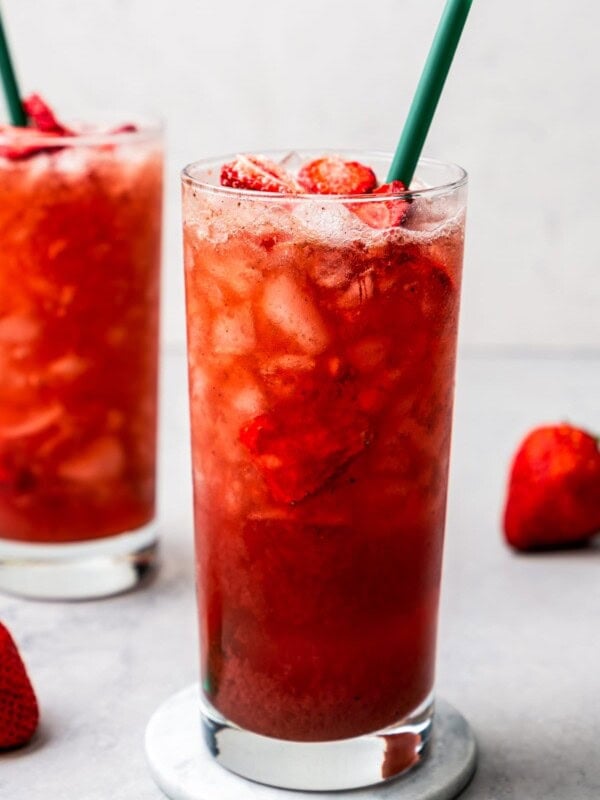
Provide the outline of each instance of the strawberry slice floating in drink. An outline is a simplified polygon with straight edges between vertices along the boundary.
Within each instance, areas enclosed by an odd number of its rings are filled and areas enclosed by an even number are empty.
[[[321,390],[319,396],[308,401],[301,390],[288,402],[282,403],[271,412],[260,415],[240,430],[240,439],[250,452],[254,463],[261,473],[274,499],[286,503],[295,503],[318,491],[352,459],[366,447],[370,439],[370,424],[368,418],[355,407],[353,398],[340,387],[333,384]]]

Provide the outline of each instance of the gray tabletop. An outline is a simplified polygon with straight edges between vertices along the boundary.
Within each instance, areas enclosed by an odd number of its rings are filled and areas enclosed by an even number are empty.
[[[600,358],[533,358],[463,354],[459,368],[438,667],[438,691],[463,712],[472,723],[481,746],[478,774],[463,796],[467,800],[595,800],[600,794],[600,707],[600,652],[595,642],[600,603],[600,548],[568,553],[531,556],[514,556],[502,543],[499,524],[508,460],[520,436],[537,423],[564,419],[599,427],[597,399],[600,395]],[[0,615],[18,639],[40,700],[44,725],[34,744],[19,752],[0,756],[0,799],[13,800],[159,800],[162,796],[147,774],[143,751],[143,730],[148,717],[167,696],[197,679],[197,646],[193,586],[191,499],[184,356],[172,351],[164,359],[161,462],[162,569],[154,583],[142,591],[104,601],[75,604],[37,603],[0,597]]]

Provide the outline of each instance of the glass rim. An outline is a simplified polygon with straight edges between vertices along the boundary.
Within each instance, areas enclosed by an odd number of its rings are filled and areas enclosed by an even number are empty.
[[[448,194],[468,184],[468,172],[457,163],[423,157],[418,161],[417,174],[420,166],[441,167],[456,171],[459,177],[438,185],[381,195],[371,193],[359,194],[321,194],[302,192],[297,194],[260,191],[227,187],[208,183],[193,174],[194,170],[222,164],[235,159],[239,154],[248,155],[251,153],[239,153],[196,160],[186,165],[181,171],[181,181],[209,193],[232,197],[240,197],[266,201],[313,201],[318,198],[318,201],[326,203],[344,201],[361,202],[377,202],[395,200],[411,200],[417,198],[431,198]],[[292,152],[306,153],[309,158],[312,154],[316,157],[334,153],[346,157],[356,159],[358,155],[368,158],[383,159],[392,163],[393,154],[383,151],[336,149],[312,149],[266,151],[272,156],[285,156]]]
[[[160,138],[164,132],[164,123],[158,116],[142,114],[120,114],[120,112],[110,112],[110,116],[129,120],[121,125],[136,125],[136,131],[95,130],[85,131],[78,134],[58,135],[41,131],[35,128],[30,129],[11,125],[0,126],[0,143],[7,142],[14,143],[10,138],[12,131],[20,131],[22,138],[24,145],[27,141],[26,137],[29,130],[34,134],[33,144],[53,149],[67,146],[74,147],[113,145],[142,142]],[[81,119],[93,119],[94,114]],[[114,127],[118,128],[120,123],[116,122]],[[101,120],[101,112],[96,116]],[[64,121],[69,124],[68,116]]]

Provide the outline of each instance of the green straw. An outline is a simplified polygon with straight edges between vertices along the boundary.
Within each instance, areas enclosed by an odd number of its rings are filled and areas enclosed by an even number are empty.
[[[406,187],[410,186],[444,86],[473,0],[447,0],[446,5],[410,109],[388,176],[387,181],[401,180]]]
[[[11,58],[7,40],[5,34],[0,9],[0,75],[2,79],[6,101],[9,113],[10,120],[13,125],[23,127],[27,125],[27,118],[23,109],[14,69]]]

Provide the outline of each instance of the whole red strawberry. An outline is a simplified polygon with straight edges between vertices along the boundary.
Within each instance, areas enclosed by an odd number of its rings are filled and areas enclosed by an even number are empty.
[[[584,431],[566,424],[538,428],[530,433],[521,444],[513,462],[504,517],[504,527],[507,543],[519,550],[547,549],[581,543],[600,531],[600,453],[598,439]]]
[[[36,731],[39,719],[39,711],[36,697],[22,660],[10,634],[4,625],[0,622],[0,750],[18,747],[28,742]]]

